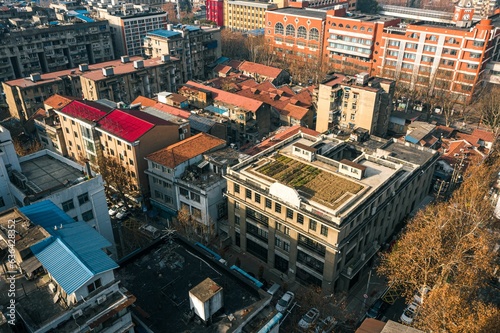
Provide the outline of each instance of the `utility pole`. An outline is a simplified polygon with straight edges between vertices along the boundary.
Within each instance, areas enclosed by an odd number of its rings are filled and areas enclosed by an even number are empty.
[[[372,271],[370,268],[369,275],[365,292],[364,297],[363,303],[363,307],[366,308],[366,304],[368,296],[369,288],[372,272]]]

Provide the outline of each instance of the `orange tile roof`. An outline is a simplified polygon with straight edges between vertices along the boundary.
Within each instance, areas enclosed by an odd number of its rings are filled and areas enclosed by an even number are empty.
[[[257,154],[263,151],[296,134],[300,132],[316,137],[322,134],[318,132],[308,128],[302,127],[299,125],[295,125],[290,127],[282,127],[269,136],[270,137],[258,144],[248,149],[244,153],[252,156]]]
[[[249,98],[241,96],[208,86],[192,81],[188,81],[185,85],[185,87],[192,87],[212,92],[213,98],[217,101],[240,107],[244,109],[249,111],[256,112],[263,104],[262,102]]]
[[[195,135],[148,155],[146,158],[151,161],[170,168],[174,168],[184,162],[199,155],[207,152],[219,146],[226,145],[226,141],[215,137],[205,133],[200,133]]]
[[[34,82],[28,78],[22,78],[4,82],[10,86],[28,87],[40,85],[62,80],[62,78],[68,76],[77,77],[81,76],[89,79],[98,81],[106,78],[102,73],[102,68],[113,67],[115,75],[130,73],[136,71],[134,67],[133,61],[138,60],[143,60],[141,56],[130,57],[130,62],[126,63],[122,63],[120,59],[88,65],[88,71],[82,72],[77,68],[70,69],[49,73],[41,74],[41,80]],[[160,65],[162,62],[160,58],[154,58],[152,59],[144,60],[144,65],[145,68],[150,67],[154,67]],[[178,61],[178,58],[173,57],[169,58],[174,61]]]
[[[277,78],[282,71],[281,69],[274,67],[264,65],[248,61],[245,61],[237,68],[241,71],[249,73],[254,73],[259,75],[262,76],[270,78]]]
[[[280,112],[280,113],[288,116],[295,119],[300,120],[309,112],[308,108],[295,105],[294,105],[290,103],[284,107],[283,112]]]
[[[479,138],[486,142],[494,142],[495,140],[494,133],[493,133],[489,131],[478,129],[474,129],[474,130],[471,135]]]
[[[70,103],[74,98],[70,98],[59,95],[60,94],[56,94],[51,96],[44,101],[44,104],[49,106],[55,109],[59,109],[62,108]]]
[[[158,103],[156,100],[152,99],[142,96],[138,96],[131,104],[136,104],[141,103],[141,107],[149,107],[153,106]]]

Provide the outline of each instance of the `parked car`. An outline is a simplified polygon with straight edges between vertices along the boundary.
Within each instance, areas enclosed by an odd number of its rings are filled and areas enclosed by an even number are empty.
[[[319,310],[315,308],[311,308],[301,319],[298,324],[300,328],[305,329],[307,329],[311,327],[319,317]]]
[[[128,216],[129,214],[129,213],[125,207],[121,207],[116,214],[116,218],[118,219],[122,219]]]
[[[293,292],[287,291],[276,304],[276,310],[280,312],[285,312],[292,303],[295,297]]]
[[[332,316],[329,316],[319,321],[315,328],[315,333],[331,333],[337,322]]]
[[[108,212],[110,216],[113,216],[117,214],[120,208],[118,205],[115,205],[111,206],[111,208],[109,208]]]
[[[403,312],[403,313],[400,318],[401,322],[408,325],[411,325],[413,321],[415,315],[418,309],[418,304],[414,302],[412,302]]]
[[[369,318],[374,318],[379,319],[387,308],[389,304],[385,302],[382,299],[378,298],[372,305],[368,310],[366,313],[366,317]]]
[[[427,294],[428,294],[431,289],[429,287],[425,286],[426,287],[423,287],[415,294],[413,298],[416,303],[420,305],[421,305],[423,301],[422,296],[424,296],[424,299]]]

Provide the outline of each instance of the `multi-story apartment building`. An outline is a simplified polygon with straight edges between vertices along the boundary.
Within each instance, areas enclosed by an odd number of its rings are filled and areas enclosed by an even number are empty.
[[[276,4],[270,2],[250,1],[226,0],[224,3],[224,27],[233,31],[241,32],[265,28],[266,26],[266,11],[279,8]]]
[[[242,143],[254,142],[259,139],[268,134],[271,129],[271,111],[269,105],[260,101],[228,92],[198,83],[189,80],[178,92],[186,97],[191,105],[198,108],[210,110],[211,112],[216,113],[230,119],[231,123],[230,126],[229,141],[235,143]]]
[[[224,0],[207,0],[206,3],[206,19],[216,23],[217,26],[222,27],[224,24]]]
[[[327,11],[327,23],[325,27],[324,42],[325,49],[323,54],[324,60],[328,67],[333,69],[342,73],[353,74],[361,72],[366,72],[373,76],[376,72],[375,68],[378,63],[377,58],[383,51],[380,41],[385,27],[397,25],[401,20],[397,18],[375,15],[356,14],[347,16],[345,9]]]
[[[63,130],[60,125],[59,116],[55,113],[54,109],[59,109],[70,103],[73,100],[56,94],[44,101],[45,109],[40,109],[33,117],[36,132],[39,140],[43,148],[53,151],[63,156],[67,156],[68,154],[64,138]]]
[[[452,92],[457,101],[461,103],[470,101],[477,89],[486,77],[486,67],[489,62],[500,60],[500,29],[500,17],[495,17],[475,22],[471,21],[473,9],[457,7],[455,14],[456,20],[456,26],[435,25],[428,23],[417,23],[404,26],[385,28],[380,42],[382,49],[377,60],[377,72],[379,76],[389,78],[396,78],[400,83],[405,84],[411,89],[431,89],[436,94],[448,94]]]
[[[279,141],[259,153],[228,169],[226,176],[227,182],[229,233],[234,247],[256,257],[269,271],[271,275],[288,283],[298,282],[320,286],[325,294],[349,290],[368,269],[381,244],[389,240],[397,225],[422,201],[429,191],[438,153],[432,150],[401,143],[379,139],[361,143],[343,141],[321,135],[317,136],[300,132]]]
[[[120,60],[115,60],[93,65],[81,64],[78,68],[45,74],[33,73],[29,77],[2,82],[4,92],[11,116],[19,119],[24,122],[29,118],[39,109],[44,107],[44,100],[55,94],[66,96],[82,97],[89,100],[107,99],[129,103],[141,95],[151,97],[158,92],[166,90],[175,91],[181,77],[181,68],[179,59],[167,56],[145,60],[139,57],[130,57],[125,56]]]
[[[122,110],[116,109],[112,110],[99,104],[87,101],[79,101],[75,100],[60,110],[55,110],[59,117],[69,155],[72,159],[81,160],[88,159],[94,169],[98,169],[99,160],[113,159],[121,164],[129,176],[131,181],[130,187],[131,193],[138,196],[148,194],[148,183],[144,171],[148,167],[144,157],[157,150],[184,139],[190,136],[189,123],[185,122],[179,124],[167,121],[144,112],[136,110]]]
[[[168,24],[166,29],[162,29],[148,32],[144,40],[144,47],[146,56],[155,58],[164,55],[169,55],[179,58],[184,72],[183,83],[193,79],[200,80],[205,80],[209,73],[208,65],[214,63],[217,59],[221,57],[221,33],[218,27],[213,28],[209,26],[174,25]]]
[[[328,10],[323,21],[325,26],[315,27],[322,39],[317,51],[306,50],[306,25],[297,28],[304,16],[310,16],[308,9],[288,8],[267,12],[267,21],[271,23],[265,32],[276,54],[288,57],[303,57],[306,51],[308,58],[321,57],[323,65],[346,74],[355,74],[363,71],[372,76],[378,76],[398,80],[412,89],[425,88],[436,94],[452,93],[459,103],[469,101],[480,84],[488,62],[498,60],[500,56],[499,42],[500,38],[500,18],[496,16],[478,21],[472,21],[474,10],[466,5],[456,6],[452,24],[426,22],[422,21],[408,24],[400,24],[400,19],[375,15],[365,15],[347,14],[345,9]],[[276,18],[276,13],[286,11],[286,23]],[[326,13],[317,10],[317,15]]]
[[[388,129],[390,116],[392,109],[392,103],[395,87],[395,81],[375,77],[369,78],[368,73],[361,73],[353,77],[349,77],[339,74],[335,74],[331,77],[320,84],[317,91],[317,114],[316,131],[321,132],[325,132],[332,128],[334,124],[334,117],[338,114],[338,123],[340,127],[349,129],[362,128],[368,131],[369,134],[385,137]]]
[[[121,8],[112,8],[97,9],[97,17],[108,20],[111,28],[115,51],[118,56],[125,55],[134,56],[143,54],[143,40],[148,32],[160,29],[165,29],[167,22],[167,13],[146,6],[129,4],[123,4]]]
[[[278,58],[294,59],[302,62],[305,58],[320,62],[323,54],[324,33],[325,29],[326,11],[297,8],[289,7],[266,12],[265,40],[269,40],[271,46]]]
[[[222,168],[214,161],[208,160],[203,156],[226,147],[226,141],[204,133],[201,133],[155,152],[147,156],[148,166],[146,173],[149,177],[151,193],[150,203],[159,211],[161,217],[169,218],[176,215],[178,210],[185,209],[201,224],[210,227],[211,231],[215,232],[218,219],[218,209],[227,209],[223,192],[226,187],[226,181],[222,177]]]
[[[99,21],[87,23],[51,25],[25,29],[12,30],[8,32],[0,31],[0,81],[4,82],[16,78],[27,77],[32,73],[47,73],[76,67],[82,63],[92,64],[110,60],[115,58],[111,37],[110,27],[107,21]]]

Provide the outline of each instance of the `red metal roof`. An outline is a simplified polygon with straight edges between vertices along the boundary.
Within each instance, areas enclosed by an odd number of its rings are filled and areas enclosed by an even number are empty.
[[[91,121],[97,121],[108,113],[87,102],[80,101],[78,100],[74,100],[60,110],[62,113],[75,118]]]
[[[100,130],[101,129],[122,139],[128,142],[134,142],[155,126],[153,123],[146,121],[121,110],[116,109],[99,121]]]

